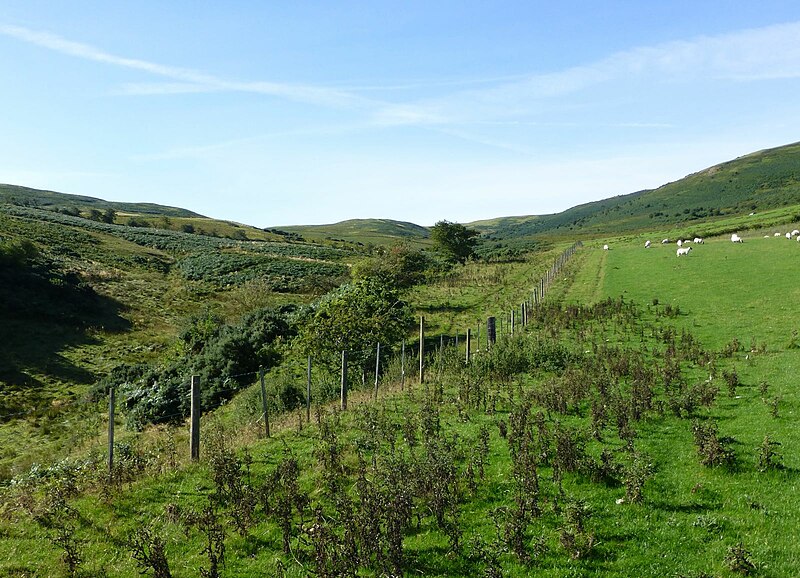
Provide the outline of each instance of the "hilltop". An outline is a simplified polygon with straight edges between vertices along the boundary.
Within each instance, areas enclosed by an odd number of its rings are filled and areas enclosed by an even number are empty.
[[[19,204],[26,206],[43,208],[58,211],[87,212],[93,209],[103,211],[109,209],[126,213],[172,217],[204,218],[199,214],[185,209],[149,203],[136,203],[114,202],[92,197],[63,193],[8,184],[0,184],[0,203]]]

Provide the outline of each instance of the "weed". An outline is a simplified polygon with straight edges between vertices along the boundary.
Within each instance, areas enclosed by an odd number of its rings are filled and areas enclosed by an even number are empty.
[[[165,543],[163,539],[146,527],[139,527],[133,533],[128,541],[128,545],[131,550],[131,555],[137,563],[141,574],[152,572],[154,578],[171,578],[171,574],[165,552]]]
[[[729,547],[727,554],[724,561],[729,570],[745,575],[749,575],[756,570],[756,566],[752,559],[752,555],[744,546],[740,541],[736,545]]]
[[[758,448],[757,465],[758,472],[764,472],[783,468],[782,457],[776,450],[781,444],[778,442],[771,440],[769,436],[765,436],[763,442]]]

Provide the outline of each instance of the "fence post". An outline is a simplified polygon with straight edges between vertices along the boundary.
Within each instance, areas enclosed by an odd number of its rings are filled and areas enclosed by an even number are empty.
[[[467,328],[466,333],[466,351],[465,362],[469,364],[471,352],[471,328]]]
[[[420,316],[419,339],[419,382],[420,384],[424,383],[424,316]]]
[[[374,398],[376,402],[378,398],[378,384],[379,380],[380,358],[380,343],[377,344],[376,353],[375,378],[374,383]]]
[[[192,461],[199,461],[200,439],[200,416],[201,412],[200,395],[200,377],[193,375],[191,378],[191,393],[190,428],[190,457]]]
[[[514,335],[515,327],[515,313],[514,309],[511,310],[510,323],[510,335],[512,336]]]
[[[109,476],[112,476],[113,472],[114,455],[115,413],[115,389],[113,386],[109,389],[108,424],[108,464]]]
[[[491,348],[491,346],[495,344],[496,340],[496,318],[493,316],[487,319],[487,349]]]
[[[347,408],[347,353],[344,349],[342,352],[341,371],[341,410],[345,411]]]
[[[265,425],[265,435],[268,439],[270,436],[270,428],[268,408],[267,392],[266,392],[264,372],[263,367],[259,367],[259,375],[261,391],[262,403],[263,414]]]
[[[306,411],[307,423],[310,424],[311,397],[311,385],[312,359],[310,354],[307,360],[307,382],[306,387]]]
[[[401,355],[401,391],[404,390],[405,376],[405,355],[406,343],[405,338],[402,342]]]

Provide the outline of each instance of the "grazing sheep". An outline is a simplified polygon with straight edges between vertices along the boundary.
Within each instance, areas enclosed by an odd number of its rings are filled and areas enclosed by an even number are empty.
[[[735,233],[731,235],[731,242],[736,243],[743,243],[743,239]]]
[[[665,238],[666,239],[663,239],[661,243],[664,244],[669,244],[671,241],[669,239]]]
[[[603,247],[603,250],[608,251],[609,249],[609,247],[606,243]]]
[[[791,236],[794,237],[800,235],[800,230],[796,229],[795,228],[792,232],[791,230]]]
[[[651,242],[652,241],[648,240],[645,243],[645,248],[650,248]]]
[[[704,244],[704,240],[702,238],[696,237],[693,242],[696,244]]]
[[[790,232],[787,232],[785,235],[785,236],[787,239],[791,239],[792,237]]]
[[[676,243],[678,247],[681,247],[683,243],[683,241],[679,239]]]
[[[774,237],[779,237],[782,235],[778,232],[775,232],[774,235]]]
[[[692,248],[690,245],[689,247],[681,248],[677,249],[676,254],[679,257],[684,255],[688,255]]]

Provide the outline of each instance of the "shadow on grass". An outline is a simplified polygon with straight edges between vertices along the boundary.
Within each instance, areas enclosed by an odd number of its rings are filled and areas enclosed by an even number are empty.
[[[48,264],[38,263],[33,266],[0,266],[0,380],[4,385],[4,392],[41,388],[43,383],[29,374],[43,374],[63,382],[85,384],[95,381],[92,373],[65,358],[61,352],[73,347],[98,343],[93,333],[98,331],[119,333],[131,330],[130,323],[120,315],[125,307],[116,300],[100,295],[73,274],[57,271]],[[5,413],[11,408],[0,407],[0,412]]]

